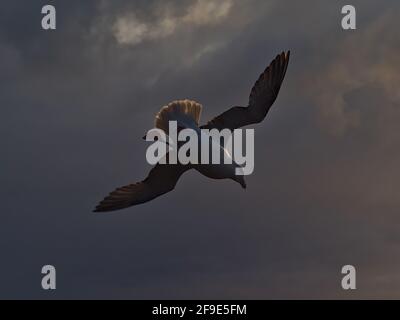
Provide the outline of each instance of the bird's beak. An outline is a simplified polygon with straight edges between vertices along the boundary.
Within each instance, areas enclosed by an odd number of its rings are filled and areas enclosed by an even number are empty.
[[[146,140],[146,136],[148,135],[145,135],[141,138],[144,140]],[[158,139],[158,137],[154,137],[154,141],[157,141]]]

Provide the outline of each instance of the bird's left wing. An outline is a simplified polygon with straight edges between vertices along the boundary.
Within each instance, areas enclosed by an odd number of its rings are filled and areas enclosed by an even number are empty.
[[[259,77],[252,89],[250,94],[248,107],[234,107],[224,112],[210,121],[205,125],[201,126],[202,129],[216,129],[221,130],[226,128],[231,130],[242,127],[247,125],[261,122],[265,117],[278,95],[282,83],[285,76],[289,61],[290,51],[286,52],[283,52],[276,57]]]
[[[99,204],[95,209],[94,212],[102,212],[118,210],[149,201],[174,189],[175,186],[180,177],[183,173],[191,168],[189,165],[173,164],[158,164],[150,170],[148,177],[140,182],[128,185],[118,188],[112,192],[106,197]]]

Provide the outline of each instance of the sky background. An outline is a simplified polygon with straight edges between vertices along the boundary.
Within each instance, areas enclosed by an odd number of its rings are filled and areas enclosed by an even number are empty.
[[[0,8],[0,204],[0,298],[68,299],[73,298],[171,299],[370,298],[400,298],[400,130],[400,81],[399,0],[351,0],[357,11],[357,30],[345,31],[341,28],[341,9],[348,1],[229,0],[177,1],[28,1],[2,1]],[[246,191],[232,181],[213,181],[192,170],[181,178],[175,191],[146,204],[109,214],[93,214],[94,205],[114,188],[143,179],[150,168],[145,159],[146,143],[140,138],[152,126],[155,113],[164,105],[175,99],[193,98],[203,104],[202,123],[234,105],[247,105],[250,89],[260,73],[280,51],[291,49],[289,68],[278,98],[265,121],[255,127],[255,171],[247,180]],[[57,290],[48,292],[41,289],[41,267],[47,264],[55,265],[57,272]],[[41,7],[52,3],[57,9],[57,30],[45,32],[41,27]],[[341,267],[347,264],[355,265],[357,272],[357,291],[344,291],[341,287]]]

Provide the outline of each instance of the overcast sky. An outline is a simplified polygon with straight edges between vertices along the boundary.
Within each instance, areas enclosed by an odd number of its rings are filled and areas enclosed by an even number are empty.
[[[0,298],[113,298],[136,299],[212,298],[231,299],[304,298],[400,298],[400,130],[400,84],[399,0],[352,0],[357,12],[357,30],[345,31],[341,28],[341,8],[350,1],[217,0],[189,1],[51,1],[57,11],[57,30],[48,32],[41,28],[41,7],[50,1],[2,1],[0,13],[0,182],[1,219],[0,228]],[[203,122],[234,105],[246,105],[250,89],[260,73],[279,52],[290,49],[293,55],[279,96],[265,121],[255,127],[255,171],[247,180],[246,191],[234,182],[210,180],[194,171],[187,172],[180,180],[175,191],[148,203],[110,214],[95,214],[91,212],[100,199],[114,188],[143,179],[150,168],[145,159],[146,143],[140,138],[152,126],[155,113],[164,105],[175,99],[192,98],[203,104]],[[49,292],[41,289],[41,267],[47,264],[55,265],[57,272],[57,290]],[[357,291],[344,291],[341,287],[341,267],[348,264],[355,265],[357,272]]]

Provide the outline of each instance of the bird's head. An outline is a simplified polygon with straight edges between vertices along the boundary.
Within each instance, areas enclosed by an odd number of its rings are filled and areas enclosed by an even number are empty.
[[[243,189],[246,189],[246,183],[244,179],[244,175],[236,175],[231,179],[237,182],[241,185]]]

